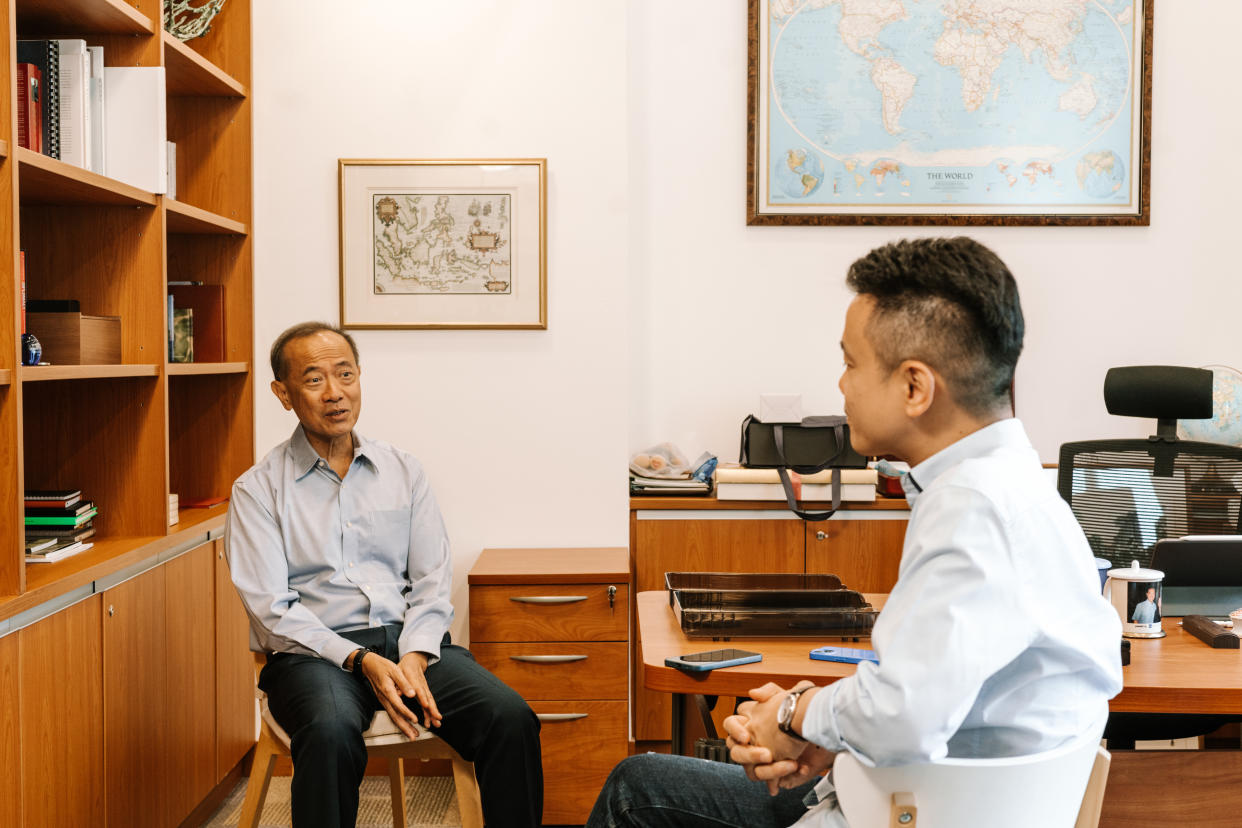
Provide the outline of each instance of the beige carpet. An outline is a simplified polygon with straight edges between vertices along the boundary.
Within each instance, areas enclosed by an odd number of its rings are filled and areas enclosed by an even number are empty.
[[[405,781],[407,819],[411,828],[438,828],[461,825],[452,777],[407,777]],[[359,813],[357,823],[358,828],[388,828],[393,825],[389,781],[387,777],[367,776],[361,786]],[[286,828],[291,825],[289,776],[273,776],[259,824],[261,828]],[[204,825],[213,827],[238,826],[247,779],[243,778],[228,798]]]

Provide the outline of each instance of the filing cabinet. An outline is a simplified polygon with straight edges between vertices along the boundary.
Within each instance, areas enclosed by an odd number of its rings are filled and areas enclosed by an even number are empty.
[[[470,605],[470,649],[478,661],[523,696],[540,718],[544,781],[544,824],[583,824],[610,770],[628,754],[629,556],[626,548],[581,548],[577,549],[484,549],[469,575]]]

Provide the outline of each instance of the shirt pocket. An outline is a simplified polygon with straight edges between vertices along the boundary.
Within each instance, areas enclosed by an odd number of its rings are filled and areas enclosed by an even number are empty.
[[[388,579],[396,581],[404,580],[407,566],[410,537],[411,514],[409,509],[397,510],[374,510],[367,515],[368,531],[364,532],[363,560],[375,562],[382,571],[375,573],[384,575]]]

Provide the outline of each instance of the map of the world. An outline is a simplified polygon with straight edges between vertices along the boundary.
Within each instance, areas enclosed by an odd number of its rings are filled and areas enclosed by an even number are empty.
[[[1140,118],[1136,98],[1141,76],[1142,4],[1133,0],[763,0],[759,25],[760,140],[758,151],[760,212],[896,212],[1128,214],[1136,213]]]

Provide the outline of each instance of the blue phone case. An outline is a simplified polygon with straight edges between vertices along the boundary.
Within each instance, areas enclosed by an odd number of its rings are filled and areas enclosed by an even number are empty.
[[[758,653],[752,653],[744,656],[716,661],[685,661],[681,658],[669,657],[665,659],[665,665],[671,667],[688,672],[703,672],[715,669],[762,661],[762,655]]]
[[[810,652],[810,659],[848,663],[859,663],[863,661],[868,661],[879,664],[879,660],[874,650],[828,646],[815,649]]]

